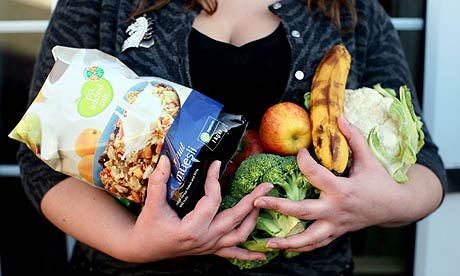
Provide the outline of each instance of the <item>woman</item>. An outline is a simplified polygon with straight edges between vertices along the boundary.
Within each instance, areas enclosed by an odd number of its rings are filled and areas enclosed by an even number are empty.
[[[165,185],[169,171],[169,160],[163,157],[149,180],[147,201],[139,216],[124,208],[105,192],[53,171],[41,162],[26,147],[21,147],[18,157],[25,189],[38,210],[51,222],[78,241],[73,254],[72,265],[74,274],[147,275],[163,274],[170,275],[351,275],[353,264],[348,233],[371,225],[396,226],[411,223],[433,212],[441,202],[446,181],[442,162],[425,127],[425,145],[418,155],[418,163],[409,170],[410,181],[403,185],[394,182],[375,158],[357,129],[340,117],[339,124],[354,153],[355,162],[349,178],[336,177],[315,162],[305,149],[298,154],[298,163],[306,177],[323,192],[318,200],[295,202],[263,196],[272,188],[270,184],[261,185],[232,209],[216,213],[221,199],[218,180],[219,162],[212,164],[205,184],[206,194],[191,213],[181,221],[165,201]],[[376,0],[282,1],[209,0],[195,1],[60,0],[53,15],[36,64],[31,90],[31,99],[37,94],[53,63],[51,48],[56,45],[99,49],[117,57],[139,75],[161,77],[196,89],[223,103],[228,111],[246,115],[255,129],[266,107],[280,101],[303,102],[303,94],[309,90],[314,72],[326,50],[338,43],[343,43],[353,56],[347,87],[354,89],[379,83],[384,87],[397,88],[405,83],[415,91],[400,43],[388,16]],[[315,221],[305,232],[283,239],[273,239],[267,244],[271,247],[304,252],[298,257],[290,259],[279,257],[259,269],[239,271],[224,258],[252,260],[264,259],[264,254],[242,250],[236,246],[248,236],[255,224],[259,208],[270,208],[301,218]],[[146,16],[152,23],[152,32],[147,34],[140,47],[131,47],[124,42],[131,36],[124,31],[138,16]],[[416,112],[420,114],[420,108],[415,101]]]

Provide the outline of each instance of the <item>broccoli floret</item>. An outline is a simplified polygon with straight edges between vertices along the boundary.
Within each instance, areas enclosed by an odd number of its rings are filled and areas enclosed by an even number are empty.
[[[302,200],[308,198],[312,198],[318,195],[319,191],[311,185],[299,168],[295,156],[285,156],[279,165],[274,167],[265,173],[261,180],[264,182],[270,182],[273,184],[278,186],[282,190],[278,189],[280,193],[284,193],[286,198],[297,201]]]
[[[224,197],[223,195],[222,201],[220,205],[220,210],[232,208],[234,206],[238,203],[238,200],[233,197],[234,196],[229,195],[225,195]]]
[[[249,193],[254,190],[256,186],[262,183],[262,179],[265,174],[273,168],[279,166],[283,159],[281,156],[273,154],[262,153],[250,156],[243,161],[242,161],[234,175],[231,179],[229,183],[230,187],[230,193],[234,198],[239,200]]]
[[[300,252],[293,252],[283,251],[283,255],[287,258],[291,258],[296,257],[300,255]]]

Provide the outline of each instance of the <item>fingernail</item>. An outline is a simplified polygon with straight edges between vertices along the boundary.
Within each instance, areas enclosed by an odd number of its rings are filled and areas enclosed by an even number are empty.
[[[298,155],[300,158],[305,159],[309,158],[310,154],[308,150],[306,148],[302,148],[299,152]]]
[[[348,126],[350,126],[350,123],[342,113],[340,116],[339,114],[339,116],[344,123]]]
[[[267,246],[268,248],[277,249],[279,245],[277,244],[279,243],[273,242],[267,242]]]
[[[267,205],[266,201],[262,199],[256,199],[256,201],[254,203],[255,206],[261,208],[265,208]]]
[[[275,186],[271,183],[269,183],[268,185],[267,183],[267,187],[266,190],[267,188],[267,193],[273,189],[274,187]]]
[[[165,163],[167,158],[168,158],[166,154],[163,154],[160,156],[159,163],[161,162],[163,165],[164,166],[165,166],[164,163]]]

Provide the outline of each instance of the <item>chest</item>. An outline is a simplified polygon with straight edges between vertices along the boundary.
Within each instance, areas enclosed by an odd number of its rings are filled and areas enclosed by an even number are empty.
[[[243,45],[266,36],[272,32],[278,26],[280,19],[269,10],[269,6],[277,0],[263,0],[257,1],[235,0],[217,0],[218,4],[218,10],[213,14],[209,14],[202,10],[196,17],[193,22],[193,27],[201,32],[214,39],[219,41],[237,46]]]

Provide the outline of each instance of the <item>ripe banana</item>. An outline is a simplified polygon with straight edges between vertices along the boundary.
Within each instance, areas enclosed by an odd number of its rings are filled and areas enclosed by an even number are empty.
[[[314,150],[317,158],[322,165],[331,171],[337,174],[342,174],[347,167],[349,159],[349,147],[346,139],[339,129],[337,122],[338,116],[343,113],[345,88],[351,64],[351,55],[343,44],[338,44],[327,51],[316,70],[313,80],[311,89],[310,108],[310,115],[312,126],[312,137]]]

